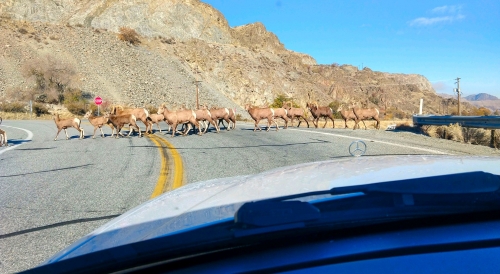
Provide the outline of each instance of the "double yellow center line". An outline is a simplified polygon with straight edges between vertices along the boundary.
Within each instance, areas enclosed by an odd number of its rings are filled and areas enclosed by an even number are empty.
[[[182,186],[184,182],[184,175],[182,161],[179,152],[175,149],[173,145],[166,140],[154,134],[148,134],[147,136],[158,148],[160,152],[161,160],[161,166],[160,175],[157,182],[156,186],[151,196],[151,200],[152,199],[166,192],[177,188]]]

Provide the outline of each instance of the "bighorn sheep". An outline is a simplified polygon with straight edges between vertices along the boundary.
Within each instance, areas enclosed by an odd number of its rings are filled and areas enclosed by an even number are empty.
[[[80,127],[81,123],[81,119],[77,118],[60,119],[59,114],[58,115],[57,113],[53,115],[53,118],[56,124],[58,131],[54,140],[57,140],[58,134],[64,129],[68,140],[70,138],[69,137],[66,129],[69,127],[73,127],[79,131],[80,135],[80,139],[84,139],[84,132],[83,128]]]
[[[221,132],[218,126],[213,119],[211,113],[206,107],[207,106],[204,106],[200,109],[195,110],[196,118],[197,121],[203,123],[205,127],[203,133],[206,133],[207,130],[211,123],[215,128],[217,133]],[[208,124],[206,123],[208,120]]]
[[[380,125],[380,121],[379,116],[380,112],[377,108],[373,108],[363,109],[355,107],[354,109],[353,107],[353,111],[356,117],[354,129],[355,130],[360,120],[362,121],[364,120],[373,119],[377,121],[376,128],[377,129],[379,129]],[[366,126],[365,124],[365,128],[366,130]]]
[[[213,120],[218,121],[223,120],[230,124],[231,120],[229,119],[230,113],[229,109],[227,108],[220,108],[212,107],[210,110],[211,115]],[[228,131],[231,129],[228,127],[226,127],[226,130]]]
[[[5,131],[1,129],[0,130],[0,147],[3,146],[8,146],[7,141],[8,143],[7,139],[7,135]]]
[[[0,146],[8,146],[7,141],[8,143],[7,139],[7,135],[5,131],[1,129],[0,130]],[[3,120],[2,119],[0,116],[0,124],[1,124]]]
[[[114,127],[116,127],[117,132],[115,138],[119,138],[119,134],[123,136],[120,132],[123,127],[128,124],[129,126],[129,132],[127,136],[127,137],[130,136],[133,131],[133,127],[139,133],[139,137],[142,137],[141,131],[136,122],[137,120],[136,116],[132,114],[113,115],[108,113],[104,117],[108,118],[110,123],[112,123]]]
[[[282,107],[283,108],[273,108],[274,114],[274,118],[282,118],[285,122],[284,129],[288,128],[288,114],[286,109]]]
[[[92,138],[95,139],[95,134],[97,129],[99,128],[101,132],[102,137],[105,137],[104,132],[103,134],[102,127],[103,125],[107,125],[111,128],[112,132],[111,137],[113,137],[115,128],[111,122],[109,122],[109,118],[105,116],[94,116],[92,112],[93,111],[89,111],[85,114],[84,118],[88,119],[90,123],[94,126],[94,132]]]
[[[356,117],[354,113],[352,108],[351,108],[347,110],[343,110],[343,105],[340,105],[338,109],[337,108],[337,112],[339,112],[342,118],[345,122],[345,128],[348,128],[347,123],[348,120],[351,120],[356,121]],[[362,121],[365,126],[365,130],[366,128],[366,124]],[[358,128],[359,130],[359,126],[358,124]]]
[[[201,136],[202,134],[199,123],[196,119],[196,113],[192,110],[186,110],[172,111],[172,112],[167,109],[164,103],[158,108],[157,114],[163,114],[167,123],[171,126],[172,130],[172,137],[174,137],[176,132],[181,133],[184,137],[189,130],[189,129],[183,133],[177,131],[177,124],[181,124],[191,123],[200,129],[198,134]]]
[[[313,117],[313,123],[316,129],[317,127],[318,129],[318,123],[320,118],[323,117],[325,118],[325,123],[323,127],[324,128],[326,127],[327,119],[328,117],[331,121],[332,120],[333,125],[333,129],[335,127],[334,124],[333,111],[330,107],[326,106],[319,107],[317,103],[315,102],[311,102],[313,103],[307,103],[306,105],[307,107],[310,111]]]
[[[164,115],[162,114],[151,113],[149,117],[151,118],[151,122],[152,124],[156,124],[159,131],[161,133],[162,131],[159,125],[159,122],[164,121],[165,119]]]
[[[251,106],[248,104],[245,105],[245,110],[247,110],[250,115],[255,122],[254,131],[256,131],[257,127],[261,132],[262,130],[258,125],[259,121],[263,119],[267,119],[268,121],[268,126],[266,131],[270,131],[271,124],[273,121],[276,125],[276,131],[280,130],[274,118],[274,110],[271,108],[258,108]]]
[[[227,127],[224,123],[224,119],[222,118],[217,121],[219,121],[218,123],[219,129],[220,127],[221,122],[222,124],[226,129],[227,130],[231,129],[235,129],[236,121],[236,109],[228,108],[227,108],[229,112],[228,118],[230,122]],[[232,121],[232,125],[231,127],[231,123]]]
[[[299,127],[302,121],[299,119],[302,118],[306,123],[308,128],[309,128],[309,124],[306,118],[305,117],[305,113],[303,109],[301,108],[296,108],[292,107],[292,102],[289,101],[285,102],[284,102],[282,107],[286,109],[287,110],[287,114],[291,121],[292,127],[294,118],[297,118],[299,122],[298,126],[296,127]]]
[[[115,106],[114,108],[113,106],[111,113],[112,115],[116,115],[133,114],[136,118],[137,120],[141,120],[144,124],[146,127],[146,131],[144,132],[148,133],[148,132],[152,133],[152,122],[149,113],[149,111],[144,108],[126,109],[125,109],[121,106]]]

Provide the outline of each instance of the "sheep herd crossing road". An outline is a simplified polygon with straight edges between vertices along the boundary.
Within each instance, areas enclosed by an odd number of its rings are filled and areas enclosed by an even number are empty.
[[[53,121],[10,121],[4,119],[1,126],[9,135],[9,147],[0,147],[0,217],[2,221],[0,228],[0,273],[18,272],[35,266],[78,239],[117,216],[150,199],[157,186],[161,172],[162,157],[158,151],[168,151],[170,147],[159,148],[152,138],[109,138],[110,134],[105,131],[105,137],[89,138],[94,126],[84,119],[79,126],[87,133],[84,140],[79,140],[80,132],[75,129],[69,132],[69,140],[52,141],[58,129]],[[365,157],[373,157],[377,155],[438,154],[442,153],[464,155],[500,155],[497,151],[491,148],[462,144],[446,140],[439,140],[413,133],[366,130],[323,129],[296,127],[265,133],[253,131],[254,124],[239,122],[234,130],[217,132],[213,127],[200,138],[194,134],[173,138],[158,130],[152,135],[154,139],[167,140],[181,157],[184,184],[217,178],[257,173],[279,167],[309,162],[335,159],[344,160],[354,159],[348,152],[349,145],[356,140],[362,140],[367,146]],[[139,124],[141,130],[145,130],[144,125]]]

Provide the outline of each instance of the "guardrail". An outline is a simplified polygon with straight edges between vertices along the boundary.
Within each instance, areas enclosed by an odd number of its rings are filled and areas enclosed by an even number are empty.
[[[413,122],[414,126],[431,125],[443,125],[458,124],[464,127],[484,128],[489,129],[500,129],[500,116],[440,116],[432,115],[434,116],[420,115],[413,115]]]

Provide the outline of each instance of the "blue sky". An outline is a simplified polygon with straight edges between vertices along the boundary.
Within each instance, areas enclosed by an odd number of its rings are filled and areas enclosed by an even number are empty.
[[[438,93],[452,94],[456,78],[460,76],[460,87],[464,96],[485,92],[500,97],[500,0],[434,1],[395,1],[373,0],[347,1],[307,0],[201,0],[222,12],[232,27],[258,22],[262,22],[268,30],[276,34],[287,49],[311,55],[320,64],[347,64],[390,73],[421,74],[431,82]]]

